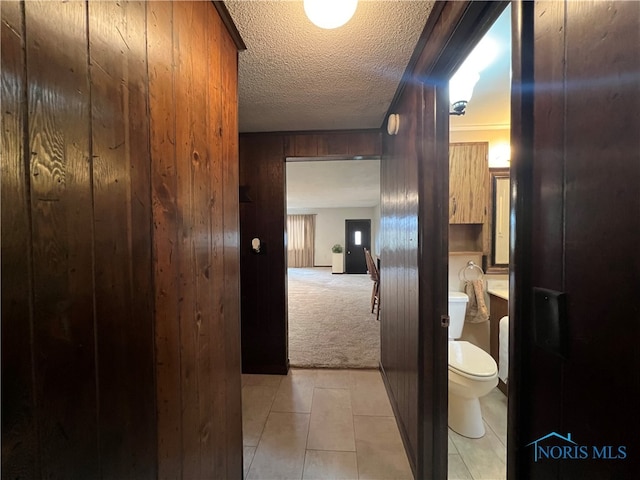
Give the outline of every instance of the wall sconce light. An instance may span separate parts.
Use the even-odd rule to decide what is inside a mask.
[[[450,115],[464,115],[465,113],[466,107],[473,94],[473,90],[480,77],[478,73],[476,72],[465,69],[460,69],[451,79],[449,83],[449,89],[451,109]]]
[[[309,20],[317,26],[324,29],[333,29],[341,26],[345,24],[351,19],[355,12],[357,7],[357,0],[304,0],[304,9]]]
[[[400,120],[398,114],[390,114],[388,120],[387,127],[387,131],[389,135],[395,135],[398,133]]]
[[[450,102],[451,106],[450,115],[464,115],[468,103],[471,99],[474,89],[480,77],[480,73],[492,63],[495,59],[499,50],[498,46],[494,40],[488,37],[484,37],[473,50],[464,62],[450,80],[449,84]]]

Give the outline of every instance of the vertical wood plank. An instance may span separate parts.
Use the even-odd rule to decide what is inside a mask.
[[[532,280],[534,285],[563,291],[563,227],[564,142],[565,78],[564,69],[565,33],[565,6],[563,2],[537,2],[535,6],[536,24],[536,47],[534,51],[534,81],[552,84],[554,88],[542,89],[536,93],[534,116],[550,128],[534,128],[533,149],[544,149],[545,154],[536,156],[532,172],[532,203],[538,206],[530,209],[535,232],[539,232],[544,241],[531,241],[531,255],[547,260],[533,263]],[[548,355],[537,348],[533,348],[530,355],[523,355],[523,360],[530,374],[526,374],[528,387],[537,395],[523,395],[522,406],[528,412],[524,420],[527,424],[521,426],[535,438],[557,429],[561,423],[561,413],[547,407],[561,397],[562,381],[561,358]],[[542,476],[551,478],[559,474],[558,463],[545,462],[535,466]],[[524,321],[522,326],[529,326],[531,337],[534,333],[531,323]]]
[[[348,153],[349,143],[349,135],[345,133],[343,134],[337,133],[335,134],[328,134],[324,136],[323,145],[326,144],[326,153],[330,155],[334,155],[338,154],[342,155]]]
[[[182,478],[182,390],[180,346],[180,332],[178,318],[179,289],[178,273],[181,251],[179,247],[177,225],[179,214],[177,205],[176,164],[176,131],[174,79],[173,2],[147,2],[147,12],[150,132],[152,167],[151,175],[153,214],[153,237],[155,305],[156,390],[157,394],[158,478]]]
[[[242,446],[240,336],[240,264],[239,199],[238,195],[239,173],[238,60],[237,49],[231,37],[219,22],[223,48],[221,68],[222,78],[222,117],[225,128],[223,139],[223,182],[223,213],[224,243],[223,247],[224,281],[223,317],[224,323],[226,403],[225,414],[226,457],[224,474],[229,478],[241,478],[243,469]]]
[[[177,184],[178,207],[181,214],[178,223],[178,239],[182,253],[179,267],[180,289],[179,317],[180,321],[182,362],[183,474],[183,478],[204,478],[203,463],[206,458],[206,444],[208,440],[207,417],[210,399],[207,395],[209,376],[208,328],[210,324],[209,304],[211,292],[207,291],[208,278],[204,275],[209,263],[209,235],[210,221],[207,217],[210,203],[208,188],[210,184],[207,160],[206,129],[206,83],[207,68],[205,51],[204,2],[179,2],[174,5],[175,41],[179,48],[176,64],[176,105],[180,106],[176,112]]]
[[[348,154],[351,155],[375,155],[379,154],[381,137],[379,132],[373,132],[368,131],[364,132],[354,132],[349,135]]]
[[[534,273],[537,285],[544,284],[548,287],[562,291],[563,208],[562,209],[564,176],[565,133],[563,128],[565,103],[565,62],[564,53],[550,58],[548,52],[564,52],[566,31],[565,18],[565,6],[563,2],[540,2],[536,3],[537,27],[536,51],[541,52],[535,56],[534,73],[536,82],[550,82],[555,88],[541,89],[536,95],[534,115],[552,128],[536,128],[534,134],[534,148],[543,148],[546,152],[537,159],[534,167],[533,178],[535,201],[540,206],[532,211],[536,228],[546,238],[546,242],[536,242],[532,243],[533,253],[549,260],[534,265]]]
[[[295,152],[295,156],[306,157],[313,157],[317,156],[318,152],[317,143],[317,136],[313,134],[302,134],[298,135],[293,136],[295,144],[294,150]]]
[[[137,412],[127,415],[133,425],[130,430],[135,457],[131,459],[130,476],[157,478],[158,467],[157,446],[157,403],[155,377],[154,301],[152,221],[151,169],[150,117],[149,112],[149,70],[147,60],[148,17],[145,1],[128,2],[125,17],[127,27],[125,36],[128,47],[126,68],[129,72],[128,110],[131,167],[130,180],[130,235],[131,253],[130,264],[132,308],[132,327],[130,331],[129,352],[138,364],[136,368],[131,369],[129,383],[132,389],[129,400]],[[132,387],[136,382],[138,387]]]
[[[227,353],[226,336],[224,287],[226,280],[224,269],[224,239],[220,232],[224,232],[224,214],[223,197],[224,187],[223,170],[225,161],[223,152],[224,134],[227,126],[223,118],[222,111],[225,100],[222,83],[222,64],[224,56],[222,38],[224,28],[218,15],[212,7],[206,10],[207,22],[207,36],[206,43],[208,75],[207,114],[208,126],[207,135],[210,152],[210,170],[208,187],[210,191],[210,219],[211,223],[209,241],[210,258],[209,273],[211,280],[210,294],[211,298],[210,307],[211,336],[208,360],[210,364],[211,378],[209,382],[211,423],[217,426],[209,431],[211,438],[211,446],[207,454],[208,465],[212,478],[221,478],[226,476],[226,450],[220,447],[226,444],[227,427],[225,385],[225,375],[227,367]]]
[[[2,132],[0,180],[1,208],[2,254],[1,260],[2,310],[1,354],[2,358],[2,474],[8,478],[35,478],[39,476],[38,469],[37,435],[32,377],[32,334],[33,322],[31,304],[33,294],[30,273],[32,259],[27,177],[25,169],[24,130],[27,121],[24,52],[25,35],[23,10],[20,2],[1,2],[1,53],[2,61],[1,78]]]
[[[86,5],[78,2],[34,2],[25,2],[27,37],[27,63],[28,85],[30,169],[34,272],[35,368],[43,477],[74,478],[94,478],[100,476],[100,464],[97,445],[96,367],[94,337],[92,202],[91,188],[89,88],[88,83]],[[64,30],[56,29],[63,24]]]
[[[95,256],[95,285],[98,364],[98,377],[100,445],[103,468],[102,473],[105,478],[147,477],[155,475],[155,457],[147,446],[155,443],[155,431],[153,365],[151,290],[149,160],[145,42],[146,30],[144,5],[140,3],[92,2],[89,6],[92,111]]]

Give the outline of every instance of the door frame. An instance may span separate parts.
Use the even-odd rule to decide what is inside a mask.
[[[507,478],[525,478],[530,476],[520,446],[528,443],[521,436],[519,418],[526,413],[521,400],[524,391],[521,381],[521,358],[527,354],[526,324],[532,304],[527,292],[531,292],[532,264],[531,228],[533,219],[530,201],[533,196],[532,170],[533,162],[533,139],[534,71],[534,2],[512,1],[512,84],[511,107],[511,144],[512,156],[510,172],[511,192],[511,206],[509,282],[509,316],[520,320],[509,322],[509,370],[507,448]]]
[[[448,81],[509,3],[508,1],[473,1],[466,3],[455,19],[441,14],[429,35],[421,39],[425,42],[435,36],[440,46],[437,52],[430,52],[432,61],[423,64],[419,58],[413,59],[411,76],[422,80],[422,109],[425,113],[418,147],[419,175],[419,238],[418,242],[419,292],[419,314],[421,319],[418,343],[419,359],[418,369],[419,441],[416,477],[446,480],[448,465],[448,366],[447,331],[442,322],[448,315],[448,254],[449,114]],[[397,93],[389,112],[393,111],[396,99],[402,94],[402,86]],[[519,114],[518,105],[512,105],[512,117]],[[520,31],[515,29],[512,38],[512,49],[516,38]],[[509,464],[516,453],[508,448]],[[509,425],[510,434],[515,428],[515,422]],[[451,27],[450,34],[444,31]],[[440,6],[439,14],[445,9]]]

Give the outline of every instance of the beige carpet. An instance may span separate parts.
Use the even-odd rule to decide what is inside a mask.
[[[329,267],[318,267],[314,268],[288,268],[289,357],[291,366],[305,367],[354,368],[378,368],[380,355],[380,324],[371,312],[370,299],[373,283],[368,275],[332,274]]]

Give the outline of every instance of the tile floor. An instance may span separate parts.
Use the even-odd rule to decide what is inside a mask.
[[[319,479],[413,479],[393,413],[379,372],[374,370],[329,370],[291,369],[288,376],[243,375],[242,399],[243,403],[244,467],[246,479]]]
[[[317,479],[321,480],[336,479],[413,479],[387,395],[379,372],[374,370],[329,370],[291,369],[288,376],[254,375],[242,375],[244,459],[245,479]],[[483,439],[468,439],[449,430],[449,479],[497,480],[506,478],[506,397],[497,389],[481,400],[487,432]]]
[[[448,453],[448,480],[506,480],[507,409],[507,397],[496,387],[491,393],[480,399],[483,417],[486,431],[485,436],[479,439],[470,439],[456,433],[449,429]]]

